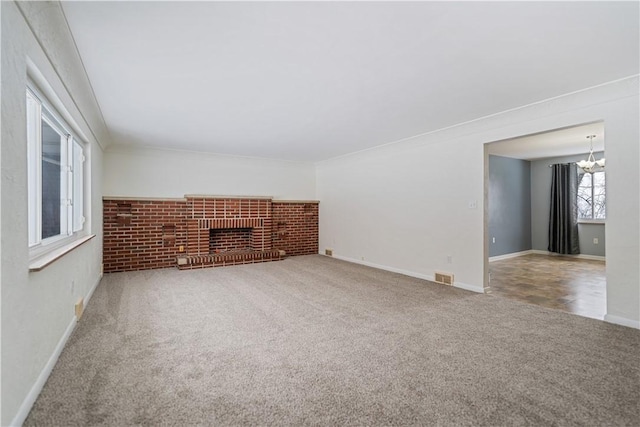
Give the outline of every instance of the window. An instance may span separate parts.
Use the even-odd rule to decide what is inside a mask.
[[[35,89],[28,88],[26,93],[27,113],[28,177],[29,246],[33,251],[72,236],[76,233],[82,232],[84,228],[84,180],[83,163],[85,159],[83,145],[72,133],[66,124]]]
[[[605,175],[605,171],[590,173],[584,173],[581,177],[578,189],[578,219],[603,220],[606,218],[606,206]]]

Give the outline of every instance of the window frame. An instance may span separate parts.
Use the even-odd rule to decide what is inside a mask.
[[[579,174],[578,190],[577,197],[581,196],[580,195],[580,185],[584,176],[588,174],[591,175],[590,182],[590,210],[591,216],[586,218],[578,218],[578,223],[589,224],[602,224],[606,222],[606,197],[607,199],[606,190],[606,172],[603,170],[595,172],[585,172],[581,175]],[[604,178],[604,198],[605,214],[604,218],[595,218],[595,182],[594,175],[597,173],[602,173]]]
[[[86,218],[88,178],[84,164],[87,159],[87,144],[72,129],[33,82],[29,80],[26,87],[27,164],[28,174],[27,185],[28,207],[28,247],[30,261],[89,235]],[[43,217],[42,208],[43,174],[42,168],[43,156],[43,139],[42,130],[43,122],[61,136],[60,147],[60,185],[61,189],[60,218],[60,233],[43,239]]]

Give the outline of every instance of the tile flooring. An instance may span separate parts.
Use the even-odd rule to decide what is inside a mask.
[[[603,319],[606,312],[606,289],[605,262],[601,261],[578,259],[569,257],[535,254],[532,254],[508,259],[490,262],[489,269],[491,275],[490,286],[488,293],[550,308],[558,309],[584,316],[597,319]]]

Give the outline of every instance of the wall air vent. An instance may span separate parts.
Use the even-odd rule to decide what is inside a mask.
[[[333,254],[333,250],[328,248],[326,249],[325,250],[325,255],[330,256],[334,255]]]
[[[454,275],[451,273],[435,272],[435,282],[446,285],[452,286],[454,282]]]

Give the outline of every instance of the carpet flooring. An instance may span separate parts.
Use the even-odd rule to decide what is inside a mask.
[[[637,426],[640,419],[640,331],[498,297],[470,292],[320,256],[303,256],[270,263],[188,271],[168,269],[105,275],[27,419],[26,426],[161,425],[575,425]]]

